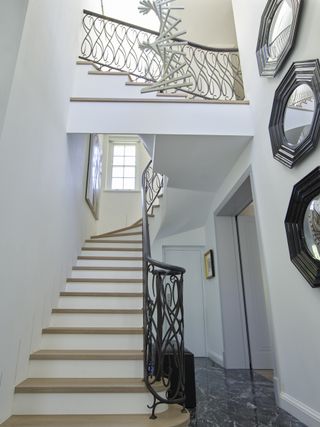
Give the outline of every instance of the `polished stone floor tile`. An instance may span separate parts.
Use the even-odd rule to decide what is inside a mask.
[[[195,358],[197,392],[197,409],[191,413],[191,422],[190,427],[222,427],[226,426],[237,427],[268,427],[272,426],[287,427],[305,427],[304,425],[289,414],[276,406],[273,389],[273,383],[264,377],[256,373],[245,370],[225,370],[216,364],[205,358]]]

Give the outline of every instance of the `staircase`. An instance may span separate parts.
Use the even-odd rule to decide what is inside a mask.
[[[83,246],[76,265],[72,270],[71,277],[67,279],[66,290],[60,294],[58,305],[52,312],[50,327],[44,328],[40,349],[30,355],[28,378],[16,386],[13,413],[14,415],[1,426],[91,426],[123,426],[141,427],[146,426],[163,427],[187,426],[189,422],[189,414],[181,412],[181,407],[177,405],[160,405],[157,409],[157,419],[150,421],[150,406],[154,400],[143,382],[144,368],[143,364],[142,259],[142,225],[140,220],[132,226],[88,239]],[[155,389],[161,395],[165,395],[166,390],[161,382]]]

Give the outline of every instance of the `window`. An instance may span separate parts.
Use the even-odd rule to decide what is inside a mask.
[[[136,186],[136,144],[127,144],[113,143],[112,161],[111,182],[111,190],[135,190]]]

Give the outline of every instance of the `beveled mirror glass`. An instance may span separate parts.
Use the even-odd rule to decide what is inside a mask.
[[[305,240],[307,247],[312,257],[320,261],[320,194],[310,202],[306,210],[304,217],[303,227]]]
[[[308,136],[310,132],[315,110],[315,96],[310,86],[306,84],[302,84],[295,88],[288,101],[286,108],[284,122],[284,131],[287,143],[296,146],[302,143]]]
[[[278,59],[281,55],[285,48],[289,40],[293,18],[293,7],[292,0],[283,0],[277,8],[272,20],[271,26],[269,31],[268,42],[268,49],[270,57],[269,56],[268,61],[274,61]]]
[[[261,21],[256,52],[260,76],[274,77],[282,66],[293,46],[298,24],[302,4],[303,0],[269,0],[264,10]]]
[[[317,147],[320,137],[320,62],[317,60],[294,62],[278,87],[275,93],[271,116],[269,126],[269,130],[274,158],[290,168]]]

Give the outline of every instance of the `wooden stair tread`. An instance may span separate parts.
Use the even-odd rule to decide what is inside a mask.
[[[107,314],[115,314],[130,315],[143,314],[143,310],[141,309],[90,309],[70,308],[54,308],[52,311],[53,314]]]
[[[148,391],[142,379],[138,378],[29,378],[16,386],[15,391],[17,393],[136,393],[143,393]],[[160,384],[154,387],[159,391],[166,389]]]
[[[30,360],[143,360],[143,351],[135,350],[40,350],[30,355]]]
[[[78,260],[101,260],[120,261],[141,261],[144,259],[141,257],[108,257],[100,256],[102,257],[96,256],[78,256]]]
[[[143,241],[141,240],[115,240],[97,239],[88,239],[84,241],[87,243],[110,243],[115,244],[113,243],[128,244],[132,243],[141,244],[142,246]]]
[[[91,70],[87,72],[89,73],[87,74],[92,75],[99,75],[116,76],[129,76],[130,74],[126,72],[120,71],[105,71]],[[77,64],[80,65],[82,64]]]
[[[138,222],[132,225],[111,231],[109,232],[91,236],[92,239],[95,239],[103,237],[111,236],[118,233],[122,233],[121,232],[142,227],[142,222],[140,222],[141,220],[138,221]]]
[[[119,279],[115,278],[116,279],[111,278],[109,279],[101,278],[103,279],[91,278],[68,278],[66,282],[69,283],[95,283],[93,284],[102,283],[142,283],[142,279],[128,279],[124,278]]]
[[[108,248],[90,247],[82,247],[81,250],[86,251],[115,251],[124,252],[122,251],[129,252],[142,252],[142,247],[136,248],[122,248],[116,247]]]
[[[115,415],[47,415],[29,416],[23,415],[10,417],[7,421],[0,425],[3,427],[188,427],[190,416],[188,412],[182,413],[181,406],[175,405],[171,405],[167,410],[157,415],[157,419],[150,420],[150,413],[138,415],[137,414]]]
[[[70,97],[70,102],[74,103],[76,102],[99,103],[134,103],[141,104],[139,103],[160,104],[196,104],[219,105],[223,104],[228,105],[250,105],[249,101],[245,99],[243,100],[215,100],[199,98],[179,98],[175,99],[169,98],[163,99],[165,98],[122,98],[82,97]]]
[[[83,334],[93,335],[100,334],[123,335],[138,335],[143,334],[143,327],[113,327],[109,328],[101,327],[49,327],[43,329],[42,332],[44,334]]]
[[[104,236],[105,238],[110,237],[120,237],[124,236],[122,237],[129,236],[135,236],[142,235],[142,232],[140,231],[138,232],[125,232],[117,233],[113,233],[107,236]]]
[[[143,270],[142,267],[104,267],[86,266],[74,266],[72,269],[72,270],[77,271],[141,271]]]
[[[130,297],[134,298],[141,297],[144,295],[142,293],[130,292],[82,292],[78,291],[74,292],[70,291],[62,291],[64,292],[60,292],[60,296],[69,297]]]

